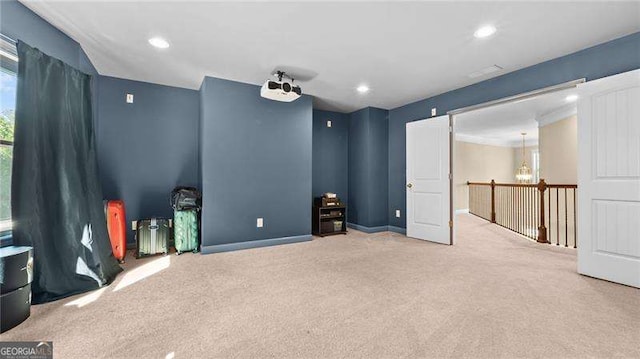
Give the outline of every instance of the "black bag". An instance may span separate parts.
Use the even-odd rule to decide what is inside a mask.
[[[192,187],[176,187],[171,193],[171,205],[174,210],[199,209],[201,208],[201,194],[196,188]]]

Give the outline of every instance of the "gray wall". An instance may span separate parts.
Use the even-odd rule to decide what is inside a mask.
[[[314,197],[318,197],[327,192],[335,192],[344,203],[348,203],[348,144],[349,128],[348,115],[342,113],[318,110],[313,110],[313,128],[312,191]],[[332,127],[327,127],[327,121],[332,121]]]
[[[261,99],[259,86],[206,77],[200,90],[202,151],[201,155],[203,202],[202,221],[203,251],[216,251],[212,247],[251,241],[311,235],[312,177],[312,98],[306,95],[290,104]],[[257,217],[264,217],[264,228],[256,228]]]
[[[397,218],[393,215],[396,208],[406,212],[406,156],[406,142],[405,124],[409,122],[430,117],[430,109],[436,106],[439,116],[451,110],[502,98],[582,78],[592,80],[640,68],[640,32],[558,58],[472,85],[390,110],[389,126],[389,226],[406,227],[405,217]]]
[[[198,146],[199,96],[197,91],[109,77],[100,76],[98,83],[99,98],[98,102],[99,120],[96,132],[97,136],[98,159],[104,198],[125,200],[129,243],[134,240],[130,226],[130,221],[144,218],[157,217],[172,218],[173,214],[169,202],[170,191],[177,185],[198,186]],[[124,100],[127,93],[134,94],[134,103],[129,104]]]
[[[349,114],[348,171],[348,187],[349,195],[348,222],[354,224],[366,227],[374,227],[387,226],[388,220],[388,111],[369,107]]]

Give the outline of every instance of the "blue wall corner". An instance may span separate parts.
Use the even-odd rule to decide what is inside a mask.
[[[169,196],[172,189],[177,185],[198,186],[198,140],[199,100],[197,91],[109,77],[100,76],[98,83],[99,98],[98,103],[99,119],[97,133],[98,160],[104,199],[124,199],[128,224],[133,220],[154,217],[172,218],[173,214],[169,202]],[[134,95],[134,103],[126,104],[125,97],[128,92]],[[129,242],[133,241],[133,233],[127,223]]]
[[[318,197],[327,192],[331,192],[336,193],[343,203],[348,203],[348,162],[349,118],[347,114],[342,113],[318,110],[313,110],[313,152],[312,165],[313,169],[312,184],[313,197]],[[331,127],[327,127],[327,121],[331,121]]]
[[[202,222],[202,247],[256,240],[307,235],[311,234],[312,177],[312,97],[304,96],[292,103],[283,103],[260,98],[260,86],[207,77],[201,89],[202,110],[201,114],[202,128],[202,181],[203,199]],[[257,217],[264,217],[264,228],[256,228]]]
[[[348,211],[348,222],[367,227],[377,227],[387,225],[388,217],[388,110],[368,107],[349,114],[348,168],[348,190],[349,194]]]

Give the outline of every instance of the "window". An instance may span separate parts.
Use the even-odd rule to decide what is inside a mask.
[[[0,236],[8,234],[11,229],[11,179],[13,148],[13,140],[15,117],[15,104],[17,84],[17,63],[18,61],[16,47],[14,42],[10,41],[3,36],[0,36]]]

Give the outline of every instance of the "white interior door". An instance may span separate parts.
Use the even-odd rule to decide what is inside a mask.
[[[640,288],[640,69],[626,73],[588,82],[579,86],[578,123],[578,226],[578,273]]]
[[[406,169],[407,236],[445,244],[452,244],[449,222],[450,218],[450,196],[449,163],[450,140],[449,131],[449,116],[441,116],[429,119],[407,123],[406,128]]]

